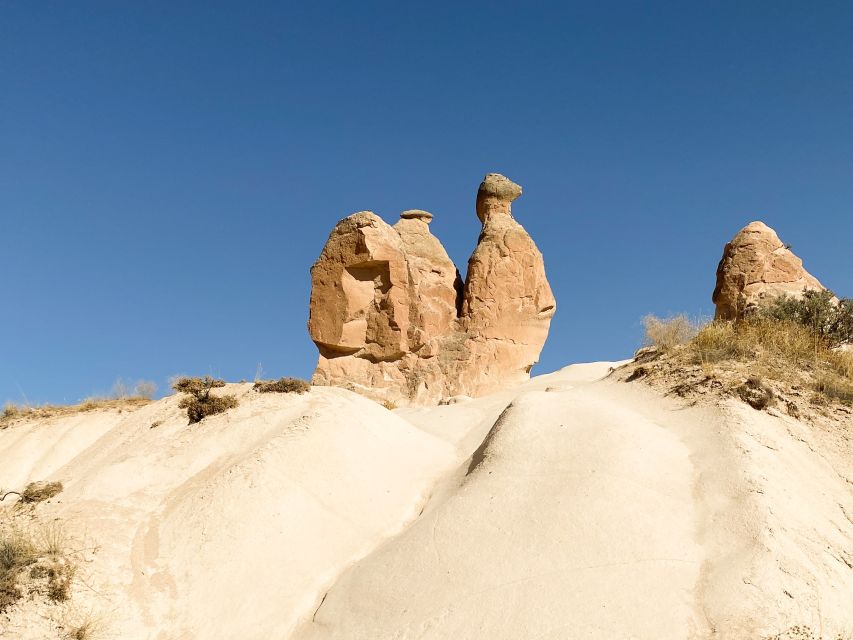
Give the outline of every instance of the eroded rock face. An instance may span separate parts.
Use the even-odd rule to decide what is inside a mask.
[[[506,384],[524,381],[538,358],[547,336],[556,303],[545,274],[543,258],[529,234],[512,217],[511,204],[522,192],[521,187],[498,174],[488,174],[479,188],[477,200],[477,213],[484,226],[478,244],[469,261],[461,317],[464,328],[472,342],[470,346],[478,365],[463,373],[463,377],[473,385],[475,376],[481,393],[497,389]]]
[[[525,230],[511,216],[511,202],[521,194],[521,187],[499,174],[488,174],[478,190],[476,212],[484,227],[470,261],[468,277],[463,288],[459,273],[438,239],[429,230],[432,214],[419,210],[404,211],[393,228],[371,212],[358,212],[338,222],[313,268],[309,333],[321,352],[313,383],[346,387],[375,399],[399,404],[433,404],[458,396],[478,396],[526,379],[544,344],[556,305],[546,278],[542,256]]]
[[[764,304],[781,295],[801,296],[804,289],[819,290],[825,289],[818,280],[804,269],[802,261],[783,244],[774,230],[762,222],[755,221],[743,228],[726,246],[717,269],[716,287],[711,298],[716,306],[715,319],[732,320],[740,318],[748,311]]]

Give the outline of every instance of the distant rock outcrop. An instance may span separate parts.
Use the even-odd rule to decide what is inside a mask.
[[[545,275],[543,258],[527,232],[511,216],[511,202],[521,194],[521,187],[499,174],[488,174],[478,190],[476,210],[483,227],[477,247],[469,262],[468,277],[463,287],[458,271],[437,238],[429,230],[432,214],[419,210],[404,211],[393,228],[371,212],[358,212],[338,222],[313,268],[309,332],[321,354],[312,383],[345,387],[373,398],[400,404],[433,404],[458,396],[478,396],[526,379],[543,346],[556,305]]]
[[[712,298],[716,308],[715,319],[733,320],[781,295],[801,296],[804,289],[823,290],[821,283],[804,269],[802,262],[779,238],[775,231],[762,222],[755,221],[743,228],[725,247],[722,258],[717,268],[716,285]]]

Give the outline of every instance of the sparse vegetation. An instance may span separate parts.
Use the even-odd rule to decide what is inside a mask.
[[[0,415],[0,429],[17,419],[31,418],[42,419],[69,415],[96,410],[133,410],[151,402],[150,398],[138,397],[116,398],[108,398],[92,397],[74,405],[34,405],[7,403]]]
[[[393,410],[397,408],[397,404],[392,401],[388,400],[382,402],[382,405],[385,409],[389,410]]]
[[[696,363],[716,363],[728,360],[776,362],[781,364],[799,366],[807,365],[815,360],[816,355],[828,351],[825,344],[805,326],[786,320],[778,320],[762,317],[752,317],[739,322],[720,321],[711,323],[702,328],[688,346],[688,353]]]
[[[849,299],[836,302],[831,292],[805,292],[802,300],[782,297],[739,321],[714,321],[699,327],[682,315],[666,319],[646,316],[646,342],[654,348],[641,351],[627,379],[649,378],[652,383],[666,373],[694,371],[692,381],[679,381],[671,390],[680,395],[690,394],[699,386],[705,393],[712,387],[734,394],[756,408],[763,409],[770,405],[774,391],[785,391],[782,406],[791,415],[800,415],[801,406],[791,400],[809,389],[812,393],[810,405],[824,411],[835,403],[853,404],[853,351],[839,347],[850,342],[853,331],[853,304]]]
[[[766,316],[748,318],[738,322],[714,322],[701,329],[697,335],[686,348],[689,358],[696,364],[713,364],[728,361],[752,363],[762,370],[768,378],[792,382],[807,382],[811,377],[811,386],[818,392],[832,399],[847,403],[853,403],[853,354],[832,348],[831,343],[822,333],[813,331],[809,326],[786,319],[776,319]]]
[[[258,392],[263,393],[269,393],[273,392],[280,393],[294,393],[301,394],[310,391],[311,387],[310,383],[300,378],[288,377],[283,377],[277,380],[258,380],[254,382],[253,389]]]
[[[692,321],[686,316],[682,314],[663,319],[650,314],[643,318],[645,333],[646,344],[657,348],[663,351],[668,351],[689,341],[695,336],[699,329],[698,323]]]
[[[76,571],[76,566],[67,553],[67,541],[63,529],[57,523],[53,522],[45,527],[31,531],[7,526],[0,526],[0,614],[27,594],[40,593],[56,603],[66,601],[70,596],[71,588]]]
[[[219,396],[211,395],[212,389],[224,387],[226,383],[222,380],[216,379],[209,376],[202,377],[182,377],[174,381],[172,387],[175,391],[187,394],[179,403],[179,407],[187,409],[189,424],[194,424],[209,416],[224,412],[239,405],[237,399],[234,395],[223,395]]]
[[[829,637],[818,631],[814,630],[810,627],[806,625],[795,625],[779,633],[770,636],[766,636],[763,640],[829,640]],[[833,640],[849,640],[852,636],[846,633],[839,633],[831,637]]]

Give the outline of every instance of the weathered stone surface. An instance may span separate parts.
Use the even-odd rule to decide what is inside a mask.
[[[477,211],[483,227],[478,244],[469,261],[461,316],[464,328],[472,341],[470,346],[477,364],[464,372],[465,385],[476,385],[481,393],[526,379],[545,342],[556,303],[545,275],[543,258],[530,236],[512,217],[511,204],[522,192],[520,186],[497,174],[488,174],[480,187],[477,198]]]
[[[313,383],[343,386],[374,398],[399,404],[433,404],[459,396],[479,396],[527,378],[544,344],[556,305],[545,275],[543,258],[527,232],[511,216],[511,202],[521,194],[521,187],[499,174],[488,174],[477,193],[476,212],[484,227],[470,263],[464,289],[458,271],[439,241],[429,231],[432,214],[419,210],[404,211],[393,228],[371,212],[355,213],[337,224],[313,269],[309,333],[321,352]]]
[[[364,359],[376,362],[398,359],[407,352],[407,335],[409,327],[409,281],[408,264],[403,244],[398,234],[380,218],[371,212],[362,211],[341,220],[332,232],[320,257],[312,268],[312,288],[310,308],[309,332],[323,357],[330,358],[355,354]]]
[[[458,270],[437,238],[431,234],[428,226],[433,216],[427,212],[415,210],[402,212],[400,220],[393,227],[401,239],[408,262],[410,289],[410,313],[411,323],[408,337],[410,350],[415,351],[448,332],[458,316],[458,300],[462,285]]]
[[[774,230],[762,222],[755,221],[743,228],[725,247],[722,258],[717,268],[716,285],[712,298],[716,308],[715,319],[733,320],[781,295],[801,296],[804,289],[819,290],[825,289],[818,280],[804,269],[802,261],[783,244]]]

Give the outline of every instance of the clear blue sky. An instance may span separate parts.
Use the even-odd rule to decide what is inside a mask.
[[[537,371],[548,372],[571,362],[624,358],[641,342],[640,317],[649,312],[710,314],[714,271],[725,242],[747,222],[760,218],[775,228],[819,279],[842,295],[853,295],[853,6],[848,2],[474,2],[388,3],[172,2],[0,2],[0,401],[69,402],[109,389],[116,378],[152,378],[164,389],[169,375],[212,373],[231,380],[253,377],[259,361],[268,376],[311,374],[317,353],[306,332],[309,271],[336,220],[367,208],[394,222],[402,209],[425,208],[436,215],[432,228],[463,271],[480,229],[474,211],[475,190],[486,171],[502,172],[525,187],[513,210],[540,246],[559,307]]]

